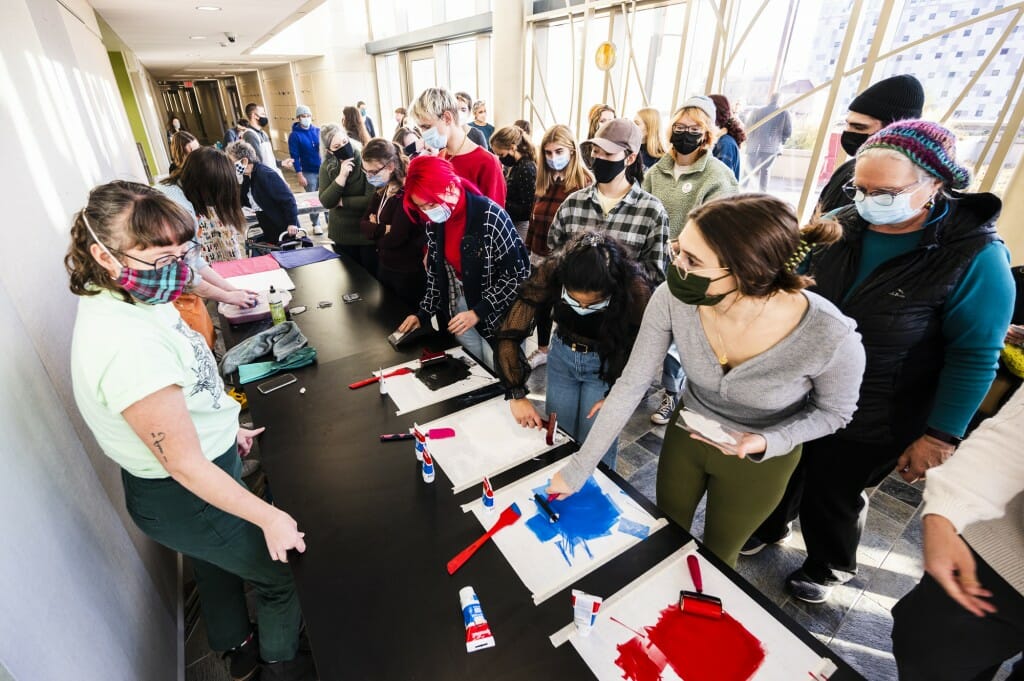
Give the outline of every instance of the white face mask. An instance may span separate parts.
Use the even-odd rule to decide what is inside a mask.
[[[905,192],[894,197],[891,205],[886,206],[878,204],[878,197],[866,195],[859,201],[854,201],[857,211],[864,220],[873,225],[889,225],[902,223],[911,219],[921,211],[922,207],[914,208],[911,204],[911,197],[922,187],[918,186],[915,190]]]
[[[444,223],[451,217],[452,211],[447,205],[442,203],[432,208],[426,209],[422,209],[424,213],[431,222],[437,224]]]
[[[435,149],[444,149],[447,144],[447,135],[443,135],[439,133],[436,126],[433,126],[423,131],[422,138],[425,144]]]
[[[301,116],[299,119],[300,126],[304,129],[308,129],[311,125],[311,116]]]
[[[550,168],[556,171],[561,171],[568,165],[570,158],[569,153],[564,153],[546,157],[546,162],[549,167]]]

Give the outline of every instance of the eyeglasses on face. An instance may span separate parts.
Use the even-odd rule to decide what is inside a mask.
[[[191,257],[198,247],[197,243],[192,241],[181,255],[164,255],[152,262],[149,262],[115,249],[110,249],[112,252],[137,263],[147,265],[154,269],[158,269],[165,267],[174,263],[184,261]]]
[[[721,271],[730,272],[729,268],[724,267],[712,268],[699,268],[687,267],[693,264],[685,253],[681,252],[673,259],[672,264],[680,275],[685,280],[690,273],[697,274],[704,272],[710,272]]]
[[[920,180],[901,189],[893,191],[889,190],[873,190],[869,191],[851,182],[843,186],[844,193],[858,203],[862,202],[865,198],[869,196],[873,198],[874,202],[880,206],[891,206],[895,201],[896,197],[911,191],[924,182]]]
[[[699,134],[703,132],[703,127],[695,125],[689,126],[678,124],[672,125],[672,133],[682,133]]]

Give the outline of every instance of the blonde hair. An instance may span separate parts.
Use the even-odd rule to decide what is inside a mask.
[[[709,152],[716,140],[716,133],[717,129],[712,120],[705,111],[697,107],[682,107],[673,114],[671,121],[667,129],[667,133],[670,139],[672,133],[671,129],[685,114],[696,121],[698,125],[704,129],[705,135],[705,139],[700,148],[699,158]],[[668,151],[675,159],[678,154],[673,147]]]
[[[522,157],[536,159],[536,152],[526,132],[517,126],[511,126],[504,126],[493,133],[490,139],[490,144],[493,150],[495,145],[501,148],[515,149]]]
[[[593,175],[582,160],[579,147],[570,129],[566,125],[558,124],[548,129],[542,138],[538,152],[536,190],[536,196],[544,195],[550,188],[554,182],[555,172],[547,166],[543,148],[552,143],[561,145],[570,151],[570,160],[563,172],[563,185],[566,191],[570,193],[591,185],[594,180]]]
[[[638,110],[636,115],[644,124],[646,130],[646,134],[643,141],[648,155],[657,158],[663,156],[667,151],[661,131],[662,124],[660,114],[656,108],[643,108]]]
[[[450,92],[441,88],[428,88],[413,102],[410,108],[410,115],[418,121],[421,120],[441,119],[445,112],[449,112],[452,116],[454,121],[458,122],[459,108],[456,99]]]

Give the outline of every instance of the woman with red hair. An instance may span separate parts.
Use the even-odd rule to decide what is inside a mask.
[[[469,181],[459,176],[448,160],[422,154],[410,162],[405,186],[404,207],[409,215],[417,219],[421,216],[431,223],[427,229],[426,292],[417,312],[404,320],[397,330],[403,334],[428,323],[436,313],[440,325],[445,325],[463,347],[490,368],[494,369],[493,343],[494,333],[515,297],[520,285],[530,275],[529,254],[504,208],[485,196]]]

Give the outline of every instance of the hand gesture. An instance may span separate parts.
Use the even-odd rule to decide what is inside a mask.
[[[924,568],[946,592],[950,597],[971,613],[980,617],[996,612],[995,606],[983,599],[992,596],[991,592],[983,588],[977,580],[975,560],[968,546],[958,535],[955,528],[946,517],[928,513],[922,520],[924,555]]]
[[[420,328],[420,323],[419,318],[415,315],[409,315],[399,326],[396,330],[400,333],[405,333]]]
[[[602,399],[594,403],[588,414],[586,418],[590,419],[594,417],[603,406],[605,401],[606,400]]]
[[[767,441],[762,435],[751,433],[742,433],[737,443],[733,445],[715,442],[696,433],[691,433],[690,437],[694,439],[698,440],[718,449],[726,455],[736,456],[742,459],[752,454],[757,454],[765,452],[767,447]]]
[[[298,531],[296,521],[288,514],[275,508],[272,517],[262,528],[268,550],[272,559],[276,561],[287,562],[287,551],[293,549],[301,553],[305,551],[304,533]]]
[[[561,500],[575,493],[565,482],[559,471],[552,476],[549,486],[545,491],[546,495],[559,494],[558,499]]]
[[[288,158],[281,161],[281,167],[290,170],[294,170],[294,159]],[[301,178],[301,173],[300,176]]]
[[[955,448],[952,444],[946,443],[927,435],[923,435],[909,445],[899,458],[895,469],[906,482],[910,483],[925,478],[927,469],[940,465],[953,454]]]
[[[301,187],[305,189],[308,185],[308,181],[302,173],[296,173],[298,182]]]
[[[525,428],[542,428],[542,419],[529,399],[523,398],[521,399],[514,399],[510,401],[510,408],[514,418],[517,423]]]
[[[455,315],[450,321],[447,328],[449,332],[457,336],[464,334],[475,326],[479,322],[479,318],[475,312],[470,311],[461,312]]]
[[[258,302],[258,293],[247,290],[240,290],[236,289],[228,293],[226,302],[235,305],[240,308],[246,309],[255,306]]]

